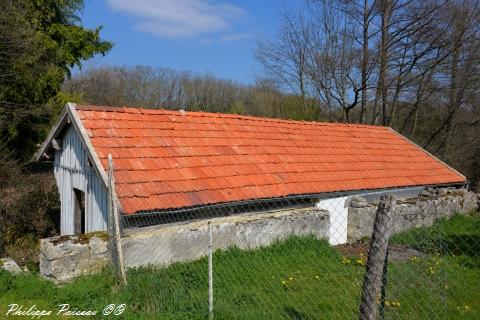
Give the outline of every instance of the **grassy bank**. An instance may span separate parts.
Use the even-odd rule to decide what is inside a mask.
[[[325,242],[309,238],[293,238],[260,250],[244,251],[232,249],[214,254],[215,319],[356,319],[364,269],[364,257],[343,257]],[[480,218],[476,216],[461,217],[457,216],[448,221],[441,221],[431,228],[420,229],[394,237],[393,242],[414,247],[425,252],[424,256],[415,257],[403,262],[390,262],[388,272],[387,319],[430,319],[438,317],[446,310],[448,319],[479,319],[480,309],[476,303],[480,300],[480,271],[478,246],[480,242]],[[0,315],[4,317],[8,304],[15,303],[26,306],[36,305],[38,309],[52,310],[56,313],[58,304],[69,303],[72,309],[101,311],[108,304],[126,304],[127,310],[118,318],[131,319],[205,319],[207,315],[208,287],[206,258],[194,262],[177,264],[165,269],[147,267],[128,271],[128,286],[119,286],[108,271],[79,279],[72,283],[59,288],[33,274],[12,276],[4,272],[0,273]],[[63,317],[46,317],[50,319]]]

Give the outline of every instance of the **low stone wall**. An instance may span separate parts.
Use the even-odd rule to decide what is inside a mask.
[[[478,208],[478,195],[463,189],[445,189],[425,191],[418,197],[397,200],[397,204],[393,213],[393,217],[392,234],[396,234],[410,229],[427,226],[431,226],[436,219],[446,217],[450,217],[456,213],[463,214],[471,212]],[[352,198],[348,210],[348,242],[353,243],[365,237],[370,237],[372,233],[375,215],[378,203],[367,203],[365,199],[357,196]]]
[[[142,228],[125,230],[122,240],[126,267],[135,267],[149,265],[167,265],[175,262],[195,260],[208,254],[208,223],[211,223],[214,250],[236,246],[242,249],[251,249],[271,245],[274,241],[284,239],[292,235],[303,236],[312,235],[319,239],[328,240],[330,233],[330,212],[313,207],[307,208],[286,209],[245,214]],[[58,283],[65,283],[78,276],[99,271],[107,265],[109,256],[108,251],[108,237],[106,233],[95,232],[78,236],[61,236],[41,240],[40,253],[40,271],[43,276]],[[413,228],[429,226],[438,218],[449,217],[455,213],[467,213],[477,209],[479,201],[477,194],[463,190],[440,189],[435,191],[424,192],[418,197],[398,200],[393,216],[393,234]],[[348,199],[348,242],[355,242],[364,237],[370,237],[372,233],[374,218],[378,203],[368,202],[362,197],[356,196]]]
[[[211,222],[213,245],[214,250],[223,249],[234,246],[244,249],[256,248],[269,245],[274,241],[284,239],[292,235],[313,235],[319,239],[328,239],[329,231],[329,211],[313,208],[282,210],[253,214],[245,214],[169,225],[157,226],[127,231],[122,240],[126,267],[136,267],[149,264],[156,265],[167,265],[174,262],[194,260],[206,255],[208,251],[208,222]]]
[[[53,281],[58,284],[65,283],[75,278],[85,274],[95,273],[101,271],[108,263],[109,256],[108,251],[108,235],[104,232],[95,232],[76,236],[59,236],[40,240],[40,272],[42,276]]]

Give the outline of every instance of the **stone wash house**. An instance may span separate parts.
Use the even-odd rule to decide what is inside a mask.
[[[61,235],[71,235],[106,230],[108,225],[107,184],[108,154],[113,156],[115,187],[126,226],[141,227],[158,223],[157,216],[168,217],[163,222],[190,221],[211,217],[200,209],[207,205],[220,205],[223,211],[212,215],[218,217],[230,207],[236,213],[258,212],[257,203],[275,204],[275,208],[280,210],[289,206],[281,200],[292,196],[314,199],[314,203],[308,202],[311,206],[330,211],[330,243],[335,244],[347,242],[348,208],[353,199],[355,206],[363,210],[361,202],[386,193],[393,193],[405,198],[417,196],[430,187],[444,187],[463,188],[467,182],[465,177],[390,128],[379,126],[295,121],[226,114],[75,105],[67,104],[36,156],[37,161],[50,160],[54,162],[54,171],[61,199]],[[176,212],[186,212],[189,208],[193,210],[175,220]],[[239,211],[238,203],[250,203]],[[357,215],[350,219],[362,219]]]

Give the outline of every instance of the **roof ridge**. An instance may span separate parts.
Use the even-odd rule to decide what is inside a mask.
[[[217,112],[191,111],[186,111],[185,115],[201,117],[208,117],[225,118],[246,120],[267,122],[290,123],[317,126],[343,126],[348,127],[371,128],[380,129],[384,130],[389,128],[388,127],[380,125],[334,122],[323,122],[303,120],[286,119],[255,116],[223,113]],[[122,112],[126,113],[143,114],[159,114],[183,116],[183,114],[176,110],[162,109],[164,108],[155,109],[130,107],[126,106],[120,107],[89,105],[77,105],[76,110],[91,111]]]

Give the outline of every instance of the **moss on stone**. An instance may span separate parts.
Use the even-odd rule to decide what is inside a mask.
[[[72,236],[73,235],[67,235],[59,236],[52,240],[51,241],[52,244],[56,246],[57,245],[64,243],[71,240],[74,244],[88,244],[92,238],[96,237],[104,241],[108,241],[109,237],[107,232],[103,231],[94,231],[96,232],[92,232],[84,234]]]
[[[104,231],[94,231],[96,232],[85,233],[87,234],[82,234],[77,236],[76,239],[73,239],[74,243],[88,244],[92,238],[96,237],[104,241],[108,241],[109,237],[108,233]]]
[[[51,239],[51,243],[55,246],[66,242],[72,239],[73,236],[67,235],[62,235],[64,236],[59,236],[52,240]]]

